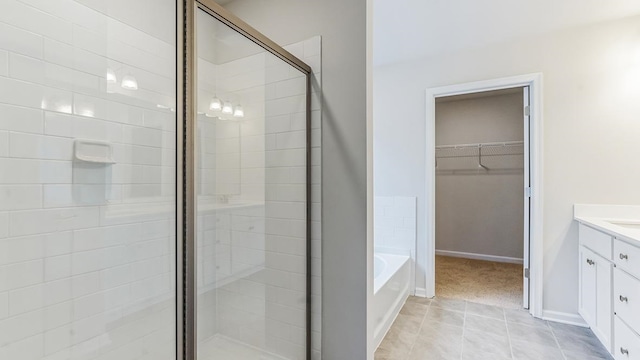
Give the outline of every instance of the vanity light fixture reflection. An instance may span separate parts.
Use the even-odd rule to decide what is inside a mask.
[[[221,111],[223,107],[222,104],[221,100],[216,96],[214,96],[211,101],[210,104],[209,109],[215,111]]]
[[[117,78],[116,74],[114,70],[110,68],[107,68],[106,75],[106,80],[108,84],[113,84],[117,83]]]
[[[136,78],[131,75],[125,75],[122,80],[121,87],[127,90],[137,90],[138,88],[138,84]]]
[[[241,105],[237,105],[235,108],[233,115],[235,117],[239,118],[243,118],[244,116],[244,111]]]
[[[233,108],[232,104],[228,101],[225,101],[222,107],[222,113],[225,114],[232,114],[233,112]]]

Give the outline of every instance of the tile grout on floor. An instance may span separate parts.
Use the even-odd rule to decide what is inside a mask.
[[[413,316],[420,319],[416,334],[405,337],[407,348],[398,355],[391,357],[384,355],[385,351],[389,354],[393,354],[393,346],[403,346],[402,342],[396,343],[385,338],[380,346],[382,352],[376,352],[376,359],[395,360],[414,360],[449,359],[454,360],[469,359],[466,353],[482,356],[492,356],[491,352],[478,348],[474,350],[467,347],[465,343],[475,347],[473,340],[466,341],[467,330],[472,330],[470,326],[478,326],[469,322],[472,316],[487,319],[499,320],[504,326],[506,331],[501,335],[500,331],[492,333],[490,327],[482,330],[485,337],[480,346],[496,341],[489,349],[497,349],[501,346],[507,350],[500,342],[506,340],[508,347],[508,352],[493,355],[497,359],[542,359],[538,355],[550,360],[569,360],[568,349],[564,348],[557,336],[557,330],[548,321],[538,320],[532,317],[524,310],[507,309],[464,301],[460,308],[460,300],[438,298],[416,301],[414,297],[410,297],[405,306],[411,309],[404,313],[401,322],[394,322],[392,327],[396,327],[393,332],[396,336],[403,334],[402,324],[409,324],[408,320]],[[523,351],[522,346],[523,339],[515,339],[511,329],[520,328],[520,333],[528,333],[535,329],[543,329],[551,342],[546,344],[541,340],[527,342],[528,348]],[[581,338],[588,336],[589,341],[595,341],[595,335],[587,333],[580,327],[568,325],[562,325],[567,327],[562,331]],[[456,328],[460,330],[459,336],[460,342],[457,349],[450,348],[452,344],[444,334],[443,338],[439,336],[442,331],[446,332]],[[576,355],[596,359],[611,360],[609,356],[590,353],[586,354],[580,351],[570,350]],[[445,316],[450,316],[461,313],[462,322],[456,323]],[[438,318],[430,322],[429,315],[439,308]],[[429,328],[437,330],[430,335],[425,337]],[[519,346],[518,353],[514,345],[514,340],[518,340]],[[471,304],[479,305],[480,308],[470,309]],[[435,353],[448,351],[449,356]],[[497,313],[490,315],[492,310],[500,313],[499,319]],[[481,313],[481,309],[486,309],[487,313]],[[416,313],[416,309],[420,309],[420,313]]]
[[[509,327],[507,322],[506,315],[505,311],[503,309],[502,315],[503,313],[503,319],[504,321],[507,334],[507,339],[508,337],[510,352],[512,360],[513,359],[515,358],[513,348],[513,346],[510,333],[509,331]]]
[[[547,324],[547,325],[549,328],[557,345],[561,352],[564,360],[567,360],[567,357],[564,350],[560,344],[558,340],[554,330],[552,326],[551,327],[548,321]]]

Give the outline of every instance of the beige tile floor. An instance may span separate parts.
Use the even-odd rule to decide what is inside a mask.
[[[418,297],[410,297],[375,354],[375,359],[412,360],[436,360],[443,359],[482,360],[486,359],[497,360],[515,359],[532,360],[581,360],[612,359],[588,328],[553,323],[533,318],[525,310],[497,307],[456,299],[436,298],[432,300]]]

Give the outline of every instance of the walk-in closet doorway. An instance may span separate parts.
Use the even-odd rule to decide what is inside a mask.
[[[427,238],[422,245],[427,258],[425,293],[426,297],[441,296],[450,297],[454,294],[467,300],[485,302],[491,305],[526,308],[533,316],[541,317],[542,288],[541,283],[541,184],[542,125],[540,95],[541,75],[536,74],[432,89],[427,91],[427,169],[426,177],[427,193]]]

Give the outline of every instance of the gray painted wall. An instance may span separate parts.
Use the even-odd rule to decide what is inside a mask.
[[[344,1],[340,0],[235,0],[225,7],[279,44],[290,44],[318,35],[322,36],[322,86],[323,90],[322,125],[322,222],[322,358],[334,360],[358,360],[366,358],[367,346],[367,316],[366,312],[367,294],[367,213],[366,102],[366,28],[367,4],[365,0]]]
[[[505,155],[507,156],[485,157],[483,163],[492,170],[477,170],[477,158],[440,159],[436,179],[436,250],[443,250],[522,259],[523,255],[523,155]],[[506,92],[492,92],[490,96],[468,98],[454,97],[436,103],[436,145],[443,145],[513,141],[523,141],[523,96],[522,89]]]

